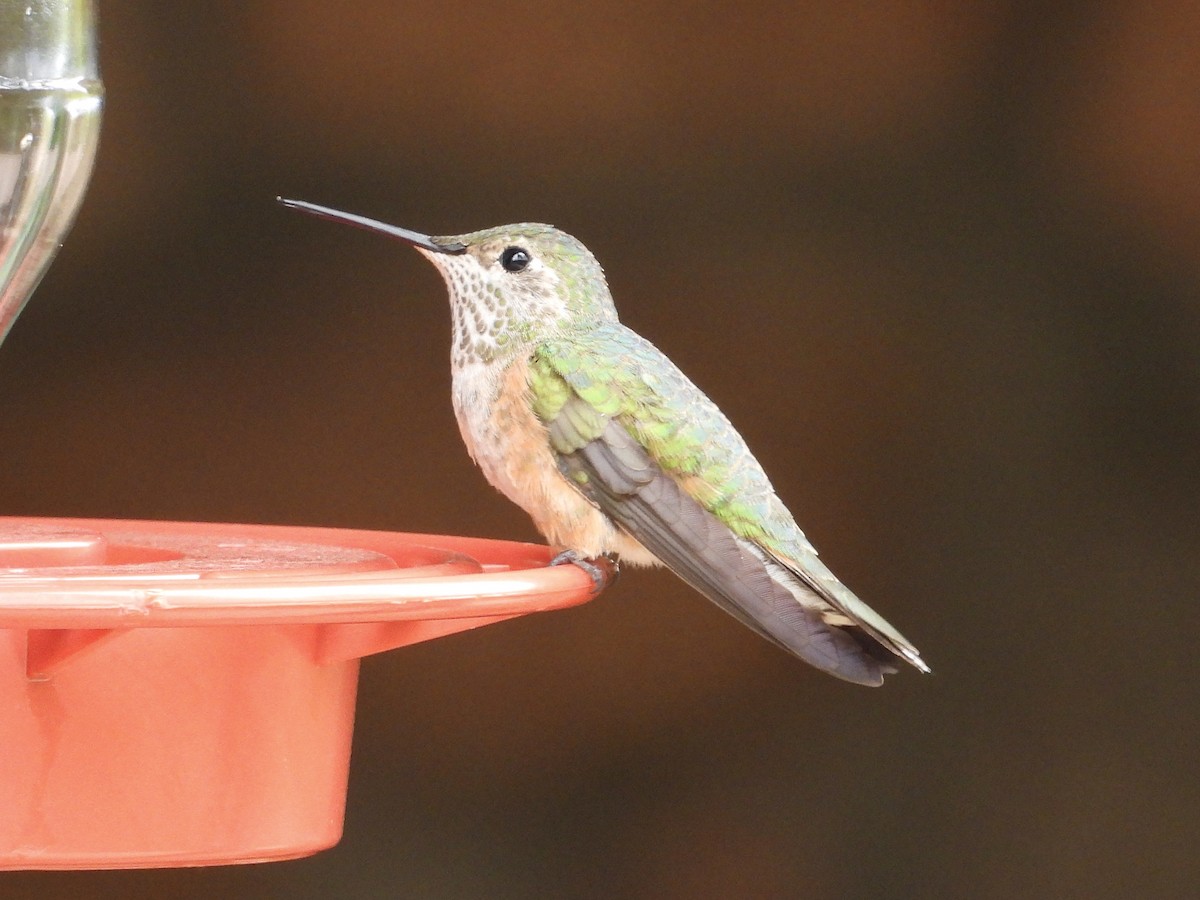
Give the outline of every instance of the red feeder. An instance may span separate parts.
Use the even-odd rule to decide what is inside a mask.
[[[576,566],[547,567],[551,551],[543,546],[489,540],[340,529],[166,522],[0,517],[0,796],[0,869],[78,869],[223,864],[304,856],[337,843],[342,829],[359,659],[366,655],[534,612],[580,604],[597,593],[591,578]]]

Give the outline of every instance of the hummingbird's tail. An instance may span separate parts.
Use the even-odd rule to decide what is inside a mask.
[[[902,659],[928,672],[914,647],[829,574],[851,602],[829,602],[829,588],[821,577],[812,581],[754,543],[741,538],[685,491],[678,481],[663,471],[622,427],[610,421],[602,437],[561,458],[560,466],[568,477],[582,474],[583,491],[606,513],[683,580],[755,632],[821,670],[848,681],[871,686],[882,685],[885,675],[896,672]],[[814,556],[812,572],[829,573]]]
[[[765,560],[773,578],[792,592],[799,604],[819,613],[826,625],[846,629],[868,653],[881,660],[905,661],[926,674],[932,671],[921,658],[918,649],[872,608],[863,602],[828,569],[807,542],[792,542],[793,554],[785,555],[780,550],[755,547],[756,551]]]
[[[815,618],[827,628],[851,638],[866,655],[880,664],[882,675],[897,672],[896,663],[903,661],[926,673],[931,671],[921,658],[917,649],[881,616],[860,600],[821,563],[814,552],[802,563],[782,558],[751,544],[749,550],[762,559],[772,580],[791,595],[794,606],[802,610],[805,623]],[[785,610],[779,614],[785,619],[801,614]]]
[[[831,610],[804,583],[763,554],[757,546],[738,538],[714,518],[715,527],[709,533],[702,569],[665,561],[677,574],[734,618],[781,648],[825,672],[852,683],[873,686],[882,685],[885,675],[897,673],[902,657],[863,625]]]

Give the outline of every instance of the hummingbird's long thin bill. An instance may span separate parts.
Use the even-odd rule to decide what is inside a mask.
[[[305,201],[276,197],[277,201],[284,206],[307,213],[313,216],[351,225],[390,236],[417,247],[440,253],[456,254],[464,252],[467,247],[458,243],[441,244],[435,241],[433,237],[355,214],[334,209]]]

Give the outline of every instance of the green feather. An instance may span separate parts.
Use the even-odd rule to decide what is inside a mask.
[[[535,412],[547,426],[556,451],[567,456],[601,435],[609,419],[617,421],[663,471],[672,476],[689,496],[741,538],[756,545],[799,576],[837,608],[889,640],[912,660],[920,660],[914,647],[885,620],[853,594],[826,567],[772,487],[767,476],[726,416],[653,344],[618,323],[606,322],[565,338],[543,342],[536,347],[532,356],[530,382]]]
[[[582,337],[544,342],[534,352],[529,369],[535,415],[551,426],[558,453],[569,453],[600,435],[608,419],[615,419],[642,445],[657,464],[680,481],[689,494],[740,536],[783,554],[814,552],[772,489],[769,480],[727,418],[654,345],[617,323],[604,323]]]

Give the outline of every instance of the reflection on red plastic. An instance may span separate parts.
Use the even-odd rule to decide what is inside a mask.
[[[581,604],[596,593],[591,578],[575,566],[547,567],[551,551],[543,546],[477,539],[321,528],[138,521],[0,518],[0,784],[0,869],[95,868],[222,864],[303,856],[334,844],[341,835],[359,657],[529,613]]]

